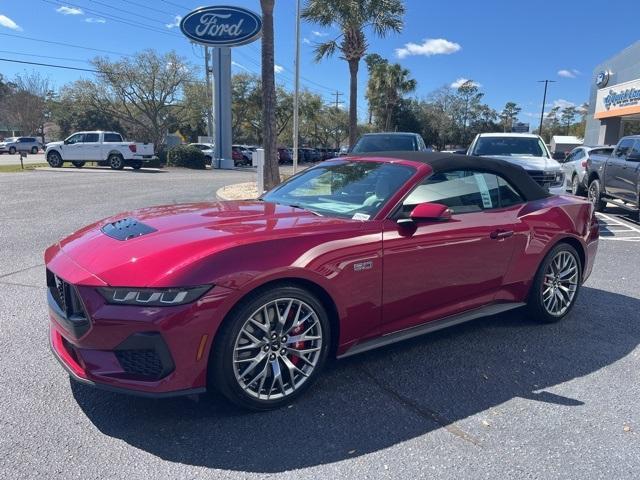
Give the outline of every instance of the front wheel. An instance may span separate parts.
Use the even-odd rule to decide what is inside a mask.
[[[575,248],[565,243],[559,243],[545,257],[534,279],[529,296],[527,306],[532,317],[540,322],[547,323],[557,322],[567,315],[574,305],[580,288],[582,273],[581,261]]]
[[[572,195],[579,196],[585,195],[584,194],[584,188],[581,183],[577,174],[574,174],[572,178],[571,187],[571,191]]]
[[[598,179],[594,179],[589,183],[588,194],[588,198],[594,207],[595,212],[601,212],[604,210],[606,202],[602,201],[602,194],[600,182]]]
[[[117,154],[113,154],[109,156],[108,161],[110,168],[114,169],[115,170],[122,170],[124,167],[124,162],[123,157]]]
[[[300,395],[314,382],[322,369],[327,357],[331,337],[328,316],[321,302],[308,291],[293,285],[284,285],[254,294],[243,302],[226,320],[217,337],[212,350],[209,367],[209,385],[214,386],[228,399],[239,406],[253,410],[271,410],[287,404]]]
[[[59,153],[55,151],[51,151],[47,156],[47,161],[52,168],[59,168],[63,166],[63,160]]]
[[[12,147],[9,148],[9,154],[14,155],[16,152],[16,148],[12,146]]]

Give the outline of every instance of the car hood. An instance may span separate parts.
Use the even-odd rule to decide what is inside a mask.
[[[57,146],[63,145],[65,143],[62,141],[55,141],[53,142],[49,142],[45,145],[48,149],[48,147]]]
[[[526,170],[534,170],[553,171],[561,169],[561,165],[556,161],[550,158],[531,156],[520,156],[498,155],[491,155],[490,157],[502,160],[522,166]]]
[[[254,242],[276,240],[339,228],[351,224],[356,228],[362,222],[319,216],[305,210],[261,201],[235,201],[161,206],[136,210],[105,219],[76,232],[49,249],[45,255],[45,259],[52,270],[64,278],[64,273],[56,269],[60,265],[58,257],[64,257],[62,264],[69,260],[84,273],[81,282],[87,279],[96,279],[105,284],[115,286],[176,286],[188,276],[184,273],[199,261],[224,250]],[[126,240],[118,240],[103,233],[102,227],[125,218],[134,218],[138,221],[154,231]],[[73,277],[65,280],[75,283]]]

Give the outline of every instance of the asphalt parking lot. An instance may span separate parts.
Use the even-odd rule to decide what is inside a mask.
[[[226,184],[251,180],[251,173],[235,171],[194,172],[173,170],[160,174],[124,170],[113,175],[35,172],[0,175],[0,377],[3,386],[0,419],[0,478],[129,479],[171,478],[403,478],[530,478],[637,479],[640,460],[640,226],[626,220],[622,212],[611,211],[600,217],[604,232],[593,274],[582,290],[574,311],[558,325],[537,325],[517,311],[481,320],[334,363],[309,393],[288,408],[268,413],[244,413],[215,398],[147,400],[100,391],[73,383],[49,352],[42,252],[48,245],[85,224],[120,211],[151,205],[214,199],[216,189]]]

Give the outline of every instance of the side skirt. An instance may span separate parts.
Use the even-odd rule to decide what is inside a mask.
[[[512,303],[506,303],[492,304],[458,314],[446,317],[413,327],[406,329],[386,334],[382,336],[356,344],[337,358],[344,358],[411,338],[429,333],[479,318],[494,315],[527,305],[522,302],[516,302]]]

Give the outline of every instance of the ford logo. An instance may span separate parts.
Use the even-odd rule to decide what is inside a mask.
[[[229,47],[243,45],[254,41],[261,36],[262,24],[261,17],[252,11],[237,7],[229,6],[211,6],[197,9],[187,14],[180,22],[180,27],[183,34],[196,43],[214,47]]]

